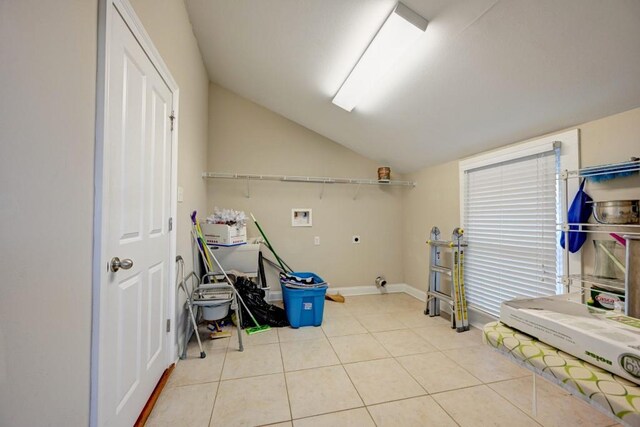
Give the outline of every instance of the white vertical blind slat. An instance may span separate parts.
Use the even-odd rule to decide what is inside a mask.
[[[558,152],[551,151],[540,154],[471,170],[465,172],[464,212],[463,217],[466,238],[469,244],[466,251],[465,284],[468,304],[498,316],[501,302],[518,297],[535,297],[556,294],[556,275],[558,268],[556,223],[558,214],[558,199],[556,177],[558,170]]]

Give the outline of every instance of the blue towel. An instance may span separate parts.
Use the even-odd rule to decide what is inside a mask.
[[[582,180],[579,189],[574,198],[568,211],[568,223],[586,223],[591,215],[593,207],[591,203],[593,199],[584,191],[585,180]],[[573,253],[577,252],[583,245],[587,237],[587,233],[578,231],[573,232],[569,230],[568,234],[569,242],[569,252]],[[561,236],[560,243],[563,249],[565,246],[565,233],[562,231]],[[570,230],[578,230],[579,226],[570,226]]]

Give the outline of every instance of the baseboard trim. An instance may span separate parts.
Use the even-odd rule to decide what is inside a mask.
[[[407,288],[414,289],[417,293],[421,292],[403,283],[399,283],[395,284],[388,284],[384,287],[378,287],[374,285],[343,287],[332,287],[327,290],[327,293],[331,294],[335,294],[339,293],[344,296],[381,295],[379,294],[400,293],[406,293],[419,299],[426,302],[426,299],[422,299],[414,293],[407,292]],[[269,301],[282,301],[282,291],[269,291]]]
[[[418,289],[414,287],[407,284],[403,285],[405,286],[404,292],[412,296],[417,299],[426,303],[426,292]]]
[[[372,285],[344,287],[329,288],[326,293],[334,294],[339,293],[344,296],[351,296],[374,295],[396,293],[404,293],[426,303],[426,292],[404,283],[398,283],[396,284],[389,284],[382,288]],[[469,323],[473,326],[481,329],[484,324],[490,321],[497,320],[477,312],[471,308],[469,310]],[[282,291],[269,291],[268,298],[269,302],[282,301]],[[450,320],[450,312],[448,303],[441,303],[440,312],[443,318]]]

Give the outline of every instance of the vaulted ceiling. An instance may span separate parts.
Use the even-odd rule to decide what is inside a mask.
[[[190,17],[211,81],[220,85],[365,156],[404,173],[640,106],[640,0],[402,0],[406,5],[430,21],[425,34],[378,83],[378,87],[349,113],[332,104],[331,100],[395,4],[395,0],[186,0]]]

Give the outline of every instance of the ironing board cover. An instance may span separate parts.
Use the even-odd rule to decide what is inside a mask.
[[[501,322],[497,321],[486,324],[483,329],[483,341],[498,351],[505,354],[517,363],[539,374],[566,389],[576,396],[584,400],[604,413],[616,418],[624,424],[630,426],[640,426],[640,386],[565,353],[534,338],[509,327]]]

